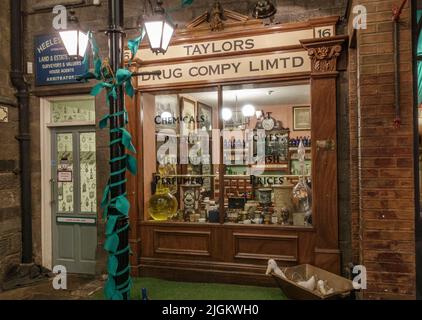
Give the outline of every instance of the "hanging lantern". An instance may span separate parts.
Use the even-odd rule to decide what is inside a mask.
[[[161,53],[164,54],[166,53],[172,37],[175,30],[174,26],[168,18],[163,7],[163,1],[157,0],[156,6],[153,10],[152,15],[143,17],[143,24],[149,39],[150,47],[153,52],[157,54]]]
[[[84,33],[80,30],[79,25],[78,19],[75,15],[75,11],[71,9],[68,18],[68,26],[67,30],[59,32],[62,42],[64,45],[68,54],[69,58],[75,60],[83,60],[87,49],[89,40],[88,35]]]
[[[269,1],[258,1],[253,11],[253,17],[257,19],[265,19],[273,17],[276,14],[277,10],[275,6]]]

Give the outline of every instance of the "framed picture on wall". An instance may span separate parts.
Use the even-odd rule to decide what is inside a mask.
[[[176,119],[179,117],[179,99],[178,95],[160,95],[155,98],[156,109],[155,116],[156,131],[159,131],[163,129],[171,129],[177,132],[178,127],[178,123]]]
[[[181,119],[182,117],[181,128],[186,133],[195,130],[196,124],[196,102],[185,97],[181,97]]]
[[[311,108],[308,106],[301,106],[299,107],[293,107],[293,130],[296,131],[311,130]]]
[[[212,115],[212,107],[209,106],[200,102],[198,102],[198,126],[197,124],[198,129],[200,129],[208,131],[212,131],[213,116]]]

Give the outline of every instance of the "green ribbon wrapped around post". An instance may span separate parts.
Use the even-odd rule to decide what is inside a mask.
[[[130,265],[120,266],[118,260],[117,256],[131,251],[129,246],[118,251],[119,245],[119,233],[126,232],[129,228],[129,222],[119,229],[117,229],[118,222],[122,219],[128,219],[130,208],[130,203],[127,197],[127,193],[111,199],[111,189],[126,183],[126,179],[115,182],[112,184],[110,179],[105,188],[101,202],[101,207],[104,211],[104,217],[106,220],[105,232],[106,238],[104,248],[109,254],[107,265],[109,276],[104,290],[106,298],[112,300],[123,300],[123,294],[127,293],[129,298],[132,284],[130,276],[126,282],[117,287],[115,278],[124,274],[130,272]],[[92,32],[89,32],[89,42],[92,50],[94,70],[81,76],[80,80],[96,79],[100,82],[93,87],[91,91],[91,95],[96,96],[106,89],[106,99],[108,106],[110,102],[110,98],[117,99],[117,87],[124,86],[125,92],[129,97],[133,97],[135,92],[131,81],[132,77],[132,73],[127,68],[118,70],[114,76],[110,70],[109,66],[103,62],[99,55],[99,49]],[[110,145],[121,143],[125,149],[136,155],[136,149],[132,142],[132,137],[125,127],[129,120],[127,112],[125,111],[113,114],[107,114],[100,120],[99,125],[100,129],[104,129],[108,127],[111,120],[117,117],[125,116],[124,126],[111,131],[111,133],[119,133],[119,138],[113,141],[110,141]],[[126,170],[135,176],[137,172],[137,159],[132,155],[127,152],[124,156],[110,159],[110,164],[123,161],[125,165],[124,169],[110,173],[110,177],[117,177],[123,174]],[[138,51],[140,44],[145,36],[145,31],[141,31],[141,36],[133,40],[130,40],[128,46],[132,53],[131,61]],[[110,215],[110,208],[116,209],[116,214]],[[87,54],[84,59],[89,59]]]

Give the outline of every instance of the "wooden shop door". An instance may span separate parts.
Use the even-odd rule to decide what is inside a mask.
[[[52,198],[53,254],[53,267],[57,265],[65,266],[68,273],[89,274],[95,274],[95,257],[97,245],[97,212],[96,155],[96,134],[94,129],[53,129],[52,134]]]

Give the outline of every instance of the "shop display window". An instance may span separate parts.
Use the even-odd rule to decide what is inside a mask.
[[[182,90],[170,92],[146,93],[142,94],[144,149],[144,220],[168,222],[258,225],[312,227],[312,149],[310,83],[289,84],[262,84],[236,85],[196,90]]]

